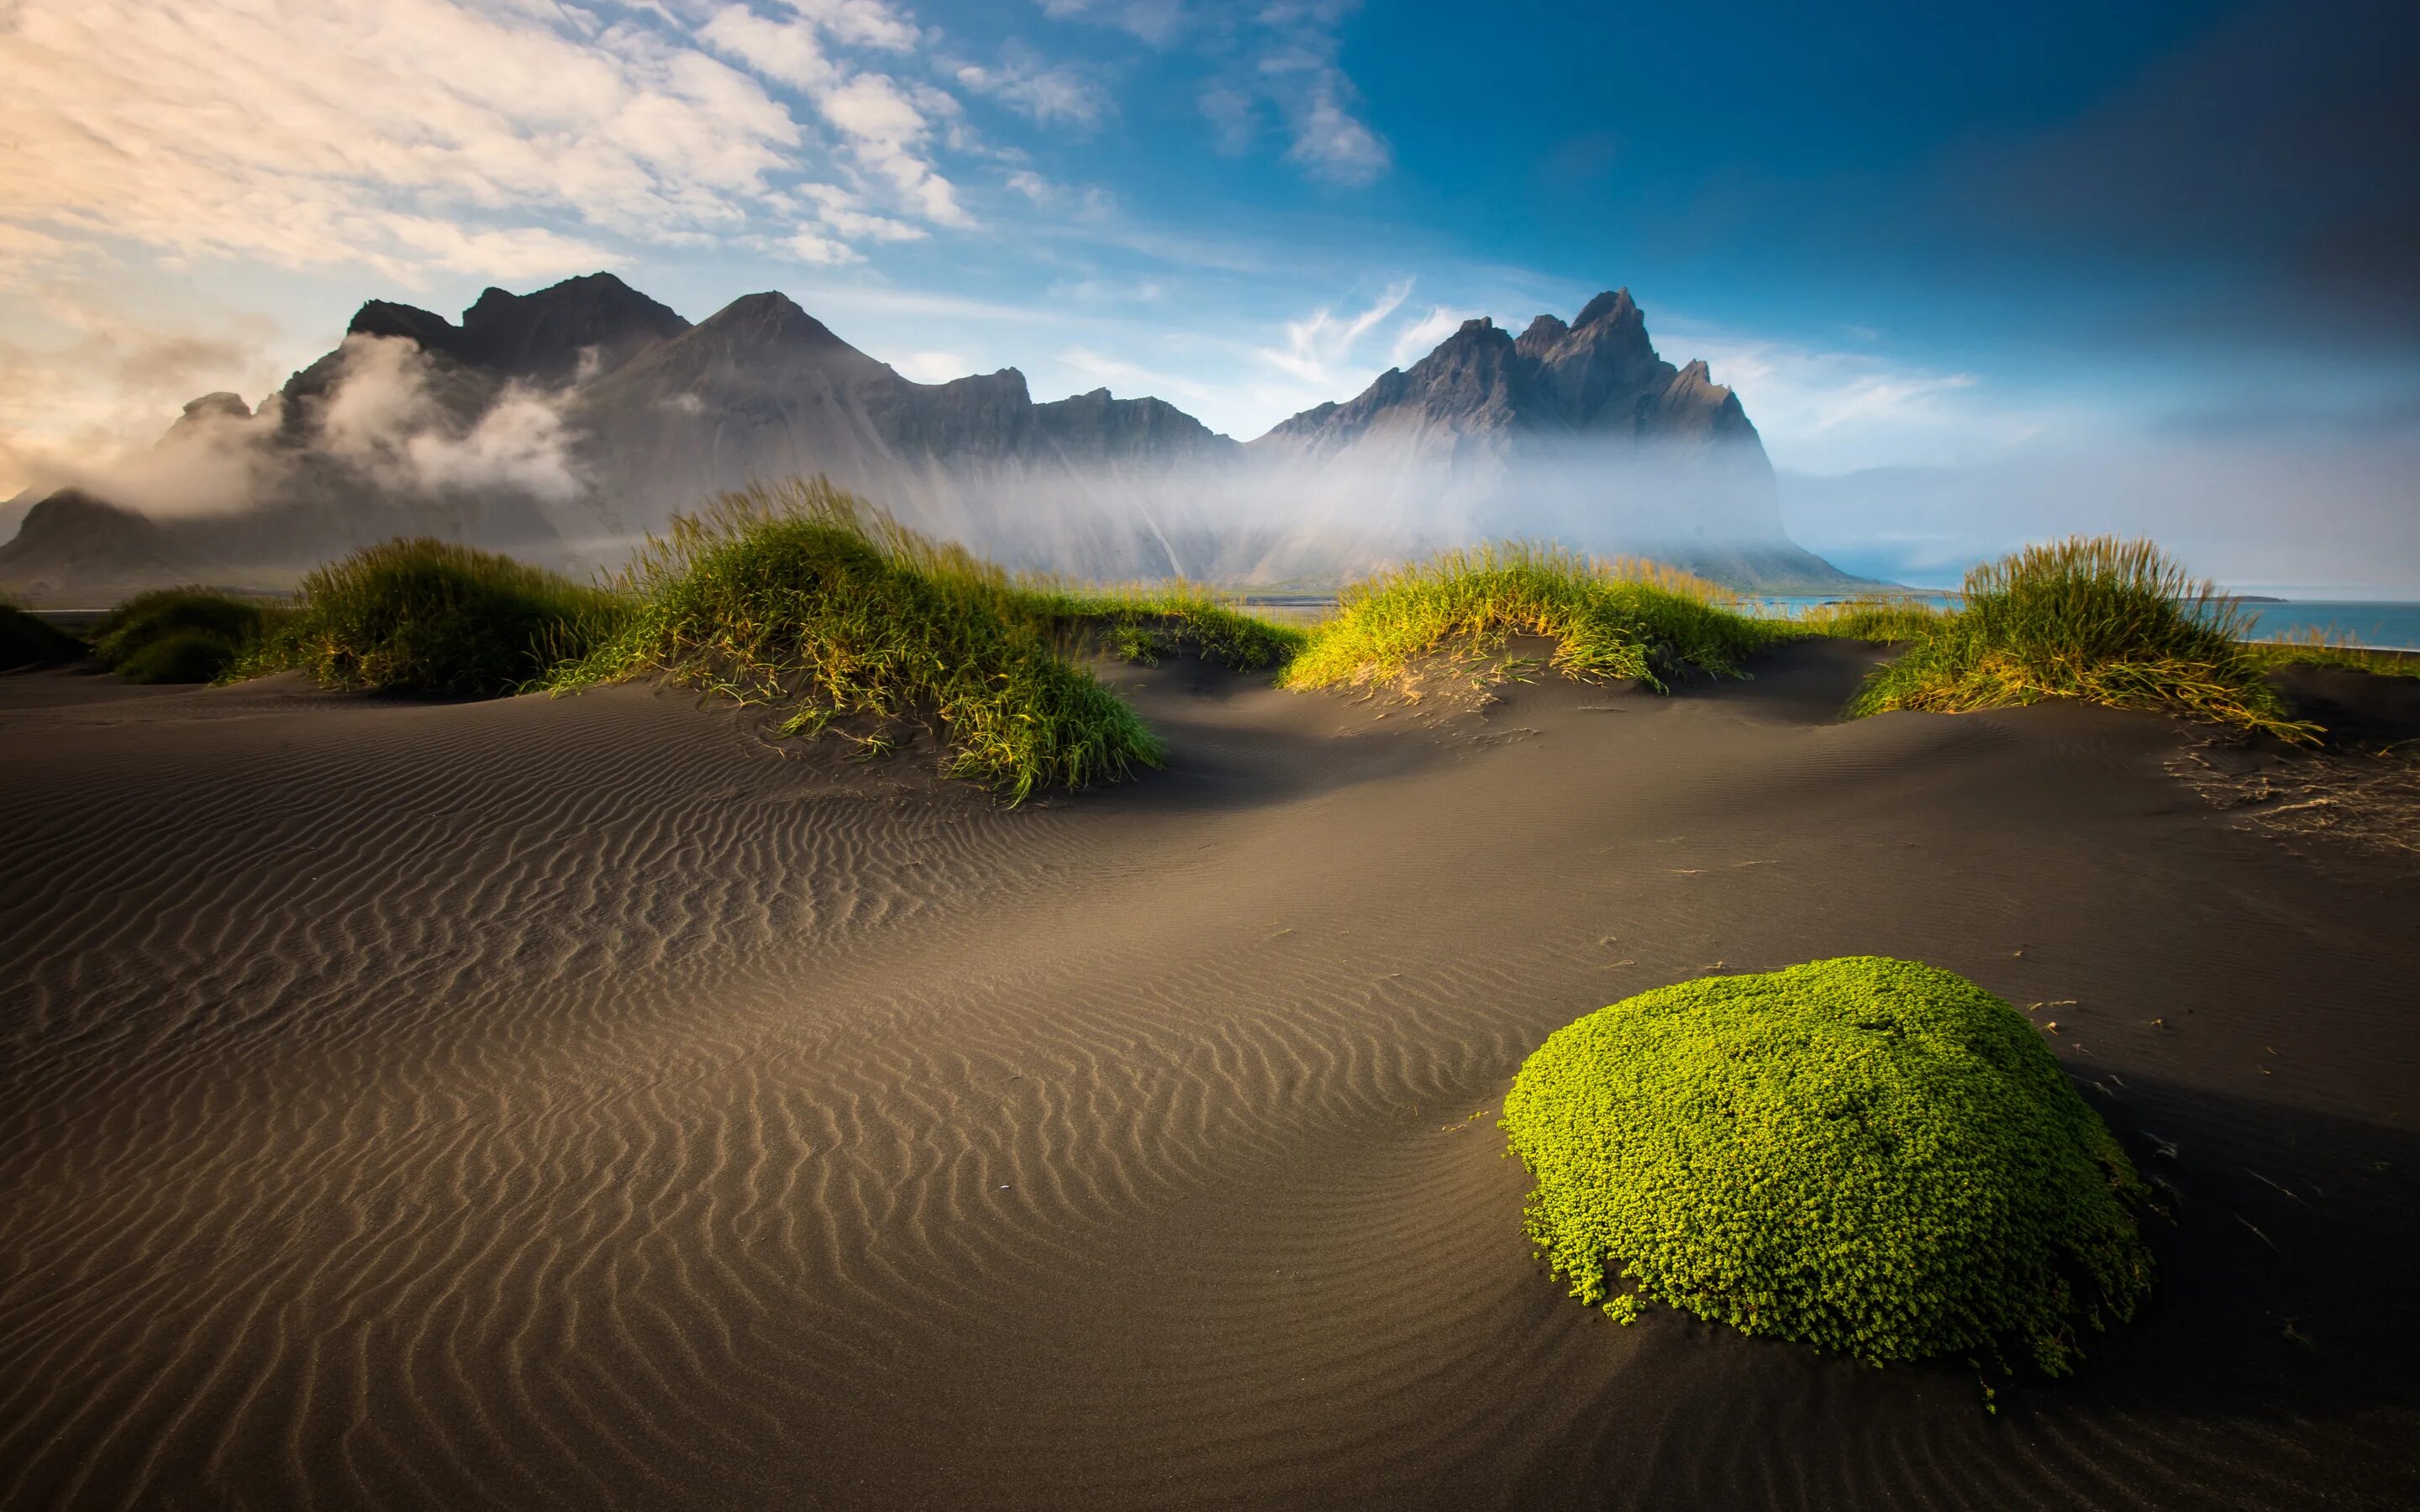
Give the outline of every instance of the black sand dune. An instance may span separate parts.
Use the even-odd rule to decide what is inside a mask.
[[[0,681],[0,1506],[1172,1506],[2397,1507],[2420,1503],[2420,1317],[2410,1289],[2420,1244],[2420,882],[2366,851],[2307,856],[2216,810],[2166,770],[2191,733],[2163,719],[2077,707],[1831,723],[1866,654],[1824,643],[1768,657],[1755,681],[1660,699],[1547,682],[1441,721],[1175,666],[1125,675],[1176,763],[1136,785],[1014,811],[924,779],[914,757],[869,767],[758,741],[743,716],[644,689],[445,707],[387,704],[263,686],[140,694],[56,672]],[[1571,1302],[1530,1258],[1494,1111],[1518,1061],[1554,1026],[1650,984],[1862,950],[1931,960],[2058,1021],[2055,1049],[2178,1211],[2150,1314],[2097,1344],[2077,1380],[2004,1392],[1997,1418],[1962,1368],[1869,1368],[1659,1314],[1626,1331]]]

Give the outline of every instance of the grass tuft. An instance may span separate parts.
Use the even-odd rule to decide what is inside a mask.
[[[1474,659],[1494,655],[1514,635],[1541,636],[1557,642],[1552,664],[1568,675],[1588,680],[1635,679],[1659,691],[1689,671],[1716,676],[1738,676],[1744,656],[1795,633],[1780,623],[1757,621],[1740,611],[1734,595],[1708,581],[1659,563],[1634,559],[1602,560],[1533,544],[1512,543],[1452,549],[1347,588],[1333,616],[1314,626],[1280,681],[1295,688],[1404,684],[1417,660],[1441,652]]]
[[[817,733],[843,717],[873,722],[868,751],[895,748],[898,725],[929,717],[942,730],[947,773],[985,781],[1016,804],[1041,788],[1078,788],[1163,762],[1161,744],[1130,708],[1064,651],[1056,638],[1095,612],[1090,598],[1021,590],[1000,569],[955,545],[933,542],[820,479],[734,492],[645,545],[617,584],[631,607],[619,631],[551,675],[561,691],[651,673],[750,702],[793,705],[784,733]]]
[[[203,588],[190,586],[146,591],[117,605],[94,627],[94,654],[125,681],[143,684],[210,683],[225,675],[284,624],[289,613],[284,607]]]
[[[90,654],[85,642],[6,599],[0,597],[0,671],[75,661]]]
[[[1810,606],[1786,622],[1810,635],[1883,643],[1917,640],[1936,632],[1954,612],[1919,598],[1871,596]]]
[[[366,548],[306,575],[293,615],[243,657],[236,671],[247,677],[291,668],[307,671],[327,687],[450,697],[488,697],[516,691],[547,674],[558,661],[584,655],[618,625],[624,607],[614,594],[495,553],[428,538],[411,538]]]
[[[2033,548],[1970,570],[1964,581],[1962,609],[1926,627],[1904,655],[1876,670],[1849,707],[1852,717],[1900,709],[1962,712],[2066,698],[2126,707],[2171,710],[2307,744],[2318,738],[2319,727],[2294,719],[2263,677],[2261,661],[2240,644],[2250,621],[2245,611],[2209,582],[2193,579],[2149,541],[2078,537]]]
[[[1104,649],[1121,660],[1154,666],[1168,656],[1186,653],[1241,671],[1269,671],[1283,665],[1298,654],[1308,639],[1304,631],[1250,613],[1205,586],[1188,583],[1105,587],[1041,582],[1022,584],[1016,591],[1017,612],[1062,634],[1095,636]]]
[[[1656,1301],[1754,1335],[1770,1335],[1876,1362],[1993,1352],[2014,1341],[2051,1375],[2072,1368],[2079,1328],[2129,1318],[2150,1286],[2151,1262],[2130,1209],[2149,1193],[2102,1120],[2086,1105],[2032,1026],[2006,1002],[1947,971],[1890,958],[1852,956],[1757,975],[1701,979],[1636,995],[1558,1030],[1524,1063],[1503,1104],[1501,1126],[1537,1184],[1527,1204],[1527,1230],[1578,1298],[1627,1321]]]
[[[2243,648],[2247,656],[2263,670],[2292,666],[2328,667],[2379,675],[2420,678],[2420,653],[2380,649],[2347,644],[2312,626],[2298,634],[2282,634],[2268,640],[2250,642]]]

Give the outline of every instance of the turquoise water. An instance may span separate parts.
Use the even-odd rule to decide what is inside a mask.
[[[2333,640],[2366,646],[2420,651],[2420,603],[2387,601],[2305,601],[2245,604],[2254,618],[2254,639],[2271,639],[2282,635],[2298,638],[2317,629]],[[1761,600],[1766,613],[1785,614],[1835,599],[1801,596]],[[1926,594],[1908,595],[1941,606],[1954,603],[1952,594]]]

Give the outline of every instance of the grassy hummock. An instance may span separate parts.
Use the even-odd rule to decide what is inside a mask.
[[[2318,736],[2317,727],[2295,720],[2263,677],[2260,658],[2242,645],[2250,623],[2246,611],[2207,581],[2195,579],[2149,541],[2076,537],[2024,550],[1970,571],[1963,584],[1963,607],[1920,635],[1906,653],[1874,671],[1849,708],[1853,717],[1900,709],[1962,712],[2065,698],[2125,707],[2166,709],[2307,743]]]
[[[274,633],[288,612],[280,606],[197,586],[146,591],[114,607],[93,630],[93,653],[123,680],[142,684],[209,683],[225,676],[247,654]]]
[[[2150,1261],[2129,1207],[2147,1191],[2107,1128],[2082,1101],[2031,1026],[2003,1000],[1944,969],[1882,957],[1844,957],[1765,974],[1701,979],[1632,996],[1557,1031],[1522,1067],[1504,1103],[1501,1124],[1537,1184],[1528,1202],[1527,1229],[1577,1297],[1626,1321],[1658,1301],[1716,1321],[1873,1361],[1993,1353],[2014,1340],[2052,1375],[2073,1367],[2079,1327],[2129,1319],[2150,1285]]]
[[[365,548],[306,575],[292,616],[244,656],[236,671],[245,676],[299,668],[328,687],[451,697],[488,697],[517,691],[548,673],[561,660],[584,654],[617,625],[624,607],[613,594],[501,555],[430,538],[412,538]]]
[[[998,568],[955,546],[931,542],[821,480],[726,495],[705,515],[676,518],[670,534],[644,547],[618,584],[631,607],[625,624],[586,656],[556,669],[551,686],[566,690],[636,675],[656,674],[744,701],[795,706],[783,732],[814,734],[842,722],[872,724],[870,733],[846,732],[872,749],[889,748],[897,726],[928,717],[941,727],[948,774],[984,780],[1016,803],[1039,788],[1076,788],[1163,762],[1161,745],[1137,715],[1063,648],[1061,638],[1089,613],[1084,595],[1021,590]]]
[[[1308,640],[1305,632],[1244,610],[1207,587],[1189,583],[1109,587],[1042,582],[1022,584],[1013,590],[1016,613],[1063,635],[1095,637],[1103,649],[1121,659],[1151,666],[1174,655],[1188,654],[1238,671],[1271,671],[1292,659]]]
[[[1495,654],[1512,636],[1542,636],[1557,643],[1551,664],[1568,675],[1588,680],[1635,679],[1658,691],[1686,672],[1738,676],[1741,658],[1796,632],[1776,622],[1760,622],[1741,612],[1732,595],[1711,582],[1660,564],[1633,559],[1609,561],[1518,542],[1453,549],[1347,588],[1333,616],[1314,626],[1281,680],[1295,689],[1402,683],[1419,659],[1441,653],[1478,658]]]
[[[1885,643],[1920,640],[1939,630],[1952,615],[1952,611],[1923,600],[1908,597],[1867,596],[1811,606],[1787,622],[1806,633],[1817,636]]]
[[[2251,642],[2243,648],[2248,657],[2265,670],[2295,666],[2310,666],[2363,672],[2373,675],[2420,678],[2420,654],[2353,645],[2315,627],[2297,634],[2282,634],[2265,640]]]
[[[73,661],[90,654],[85,642],[6,599],[0,597],[0,671]]]

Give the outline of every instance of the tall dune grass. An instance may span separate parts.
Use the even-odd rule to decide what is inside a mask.
[[[235,671],[244,677],[291,668],[307,671],[326,687],[455,697],[483,697],[513,692],[543,677],[560,661],[584,655],[618,626],[626,606],[613,594],[501,555],[430,538],[410,538],[365,548],[305,576],[293,615],[241,659]]]
[[[118,604],[94,627],[93,653],[124,681],[147,684],[209,683],[228,673],[243,657],[275,633],[291,614],[285,607],[201,587],[188,586],[147,591]]]
[[[1019,583],[1013,591],[1016,613],[1062,635],[1091,640],[1120,659],[1149,665],[1186,653],[1236,671],[1271,671],[1291,659],[1306,642],[1306,632],[1250,612],[1206,586],[1186,582],[1109,586],[1041,580]]]
[[[1490,656],[1512,636],[1538,636],[1556,642],[1551,665],[1570,675],[1587,680],[1635,679],[1662,692],[1670,680],[1691,673],[1737,676],[1744,656],[1796,633],[1783,623],[1760,621],[1742,613],[1735,596],[1712,582],[1665,565],[1637,559],[1599,560],[1550,547],[1515,542],[1453,549],[1346,588],[1332,617],[1314,626],[1281,680],[1295,689],[1401,682],[1419,658],[1442,653],[1470,658]]]
[[[89,653],[85,642],[0,596],[0,671],[76,661]]]
[[[1883,643],[1919,640],[1938,629],[1955,611],[1916,598],[1868,596],[1812,606],[1791,617],[1787,623],[1807,634]]]
[[[2315,626],[2297,633],[2283,633],[2264,640],[2251,642],[2244,648],[2248,656],[2261,667],[2317,666],[2358,671],[2378,675],[2420,678],[2420,652],[2402,652],[2352,645]]]
[[[2295,720],[2262,677],[2262,665],[2242,644],[2250,618],[2236,602],[2190,574],[2149,541],[2074,537],[2029,548],[1969,571],[1963,584],[1963,608],[1926,628],[1905,654],[1874,671],[1849,708],[1854,717],[1901,709],[1952,712],[2001,707],[2062,697],[2124,707],[2167,709],[2304,743],[2317,738],[2317,727]]]
[[[731,493],[646,544],[616,584],[632,608],[618,631],[552,673],[551,684],[563,691],[651,672],[747,702],[791,705],[784,733],[817,733],[841,719],[872,723],[872,733],[851,734],[876,748],[892,744],[896,726],[929,717],[940,729],[948,774],[986,781],[1015,804],[1045,787],[1078,788],[1163,762],[1161,744],[1135,713],[1064,650],[1053,632],[1072,628],[1088,607],[1080,594],[1034,594],[958,545],[932,541],[820,480]]]

